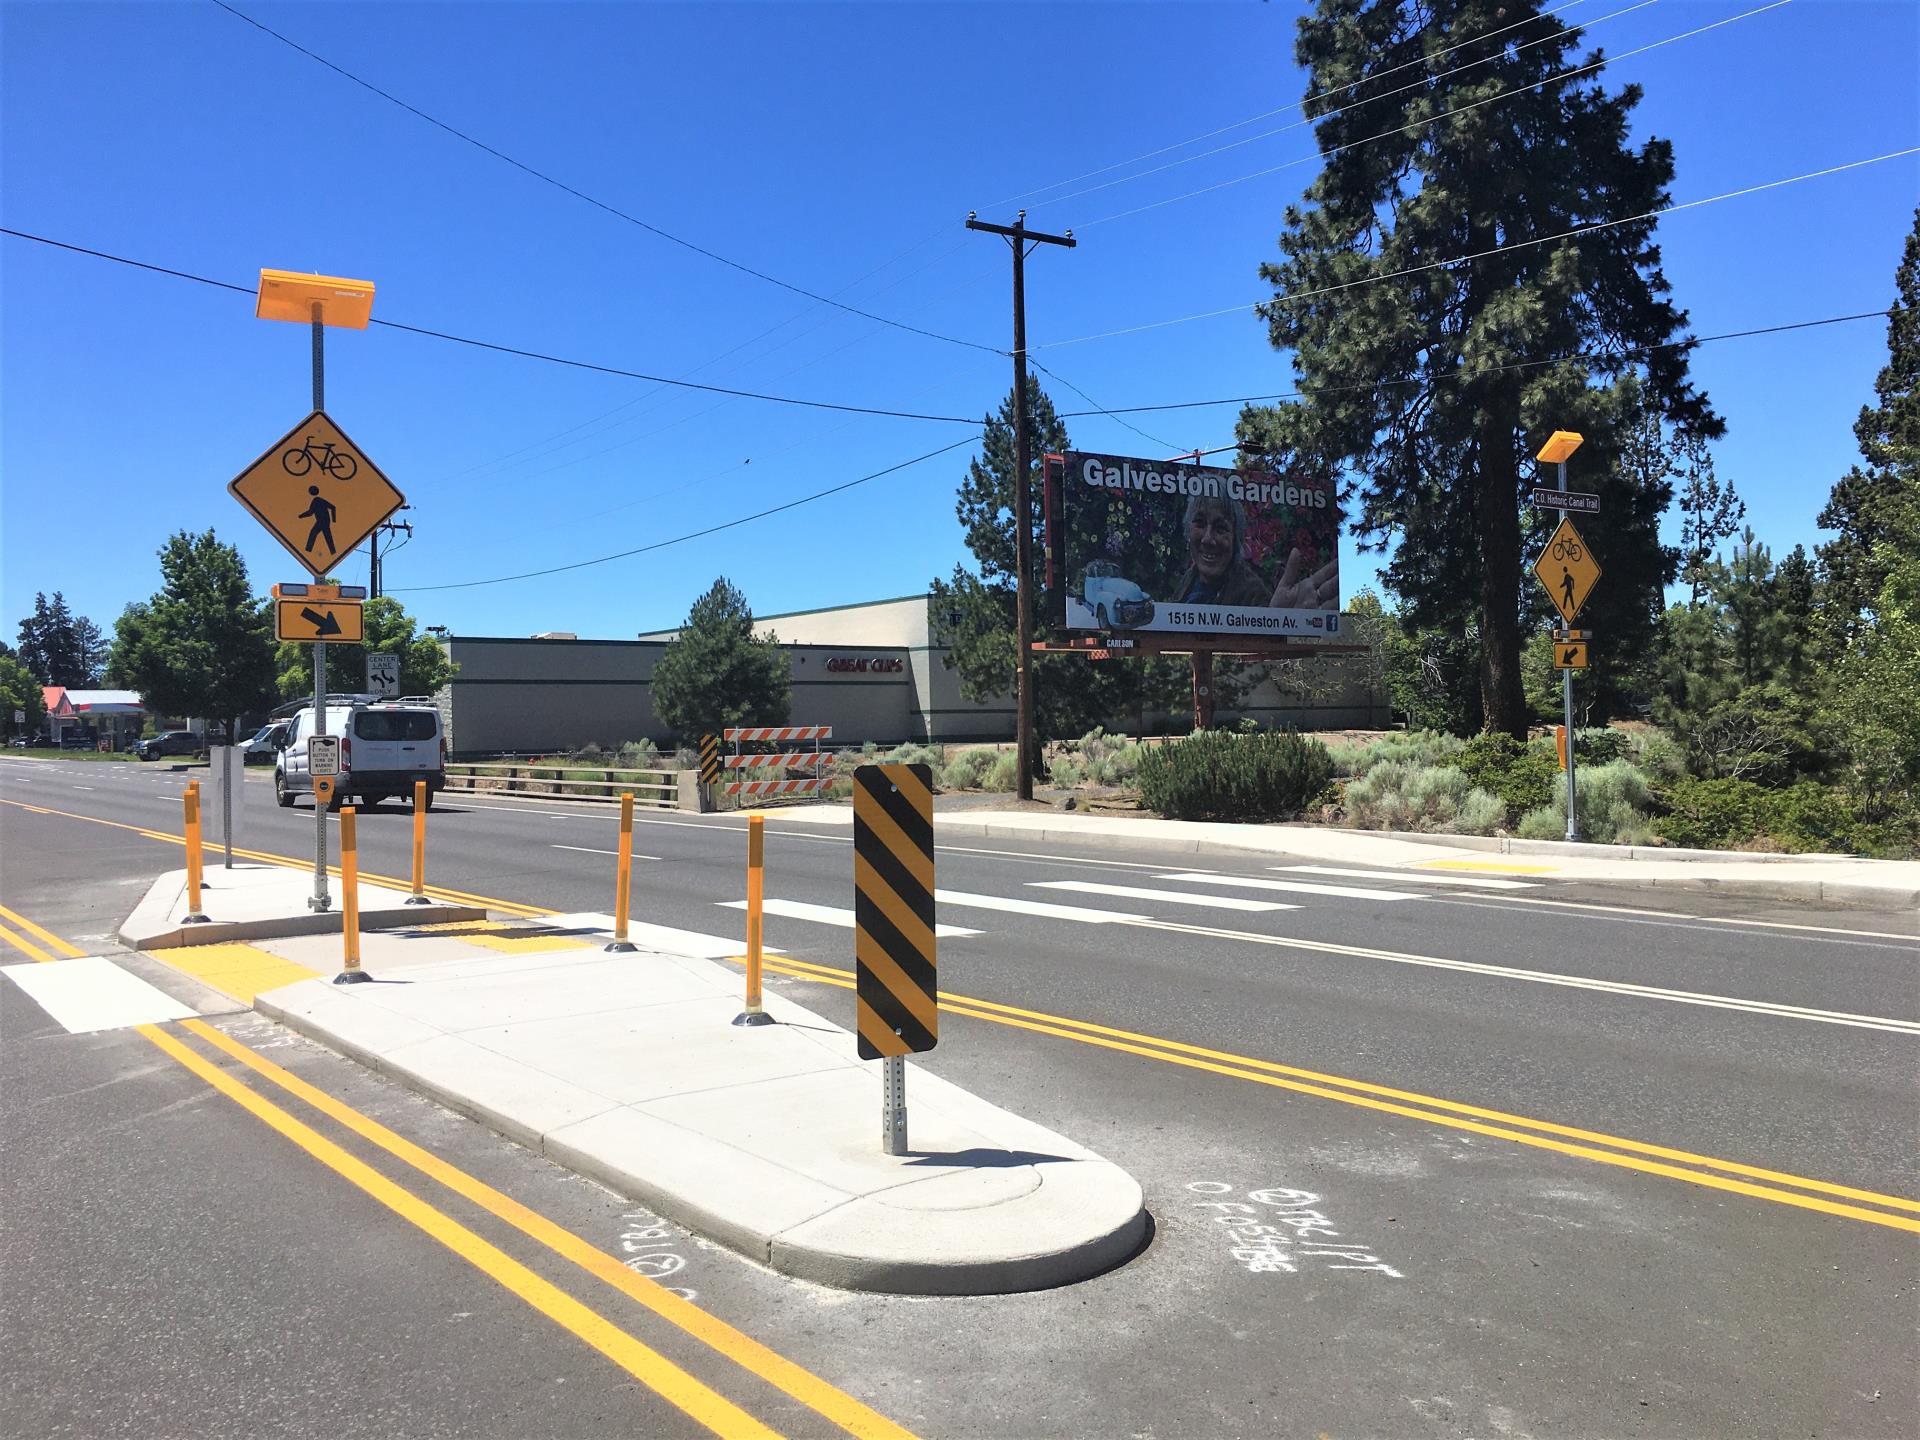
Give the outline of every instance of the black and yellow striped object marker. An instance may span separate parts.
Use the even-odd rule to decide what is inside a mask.
[[[719,782],[722,766],[720,752],[720,743],[717,737],[710,733],[702,736],[699,743],[699,772],[702,783],[710,786]]]
[[[883,1059],[932,1050],[938,1038],[933,836],[930,771],[926,764],[863,765],[854,772],[854,828],[857,1051],[862,1059]]]

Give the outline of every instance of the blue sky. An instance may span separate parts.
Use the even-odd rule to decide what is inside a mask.
[[[410,103],[654,225],[793,283],[929,330],[1002,348],[1010,342],[1006,247],[962,228],[968,210],[1006,222],[1024,191],[1031,225],[1076,231],[1080,245],[1029,262],[1029,340],[1039,360],[1109,407],[1287,390],[1291,372],[1247,311],[1078,344],[1062,341],[1257,301],[1282,211],[1316,172],[1303,127],[1132,179],[1128,177],[1298,120],[1291,36],[1302,2],[1155,5],[236,4]],[[826,309],[642,231],[503,164],[309,61],[210,3],[15,3],[0,8],[0,214],[5,225],[252,287],[261,265],[374,279],[378,317],[613,366],[856,404],[978,418],[1008,391],[1008,361]],[[722,572],[765,614],[914,592],[963,557],[952,497],[967,449],[771,519],[632,559],[512,585],[413,590],[559,565],[668,538],[788,500],[976,434],[959,425],[842,415],[678,392],[376,329],[329,332],[328,409],[409,496],[415,540],[392,557],[386,582],[422,620],[462,633],[621,636],[669,624]],[[250,299],[0,237],[0,620],[7,638],[40,589],[105,623],[158,586],[154,551],[172,529],[211,527],[240,546],[260,590],[297,568],[225,491],[225,482],[307,412],[309,346],[301,328],[254,320]],[[1907,0],[1799,0],[1617,63],[1608,79],[1645,87],[1636,133],[1674,140],[1681,203],[1920,144],[1920,7]],[[1883,308],[1920,185],[1912,156],[1688,211],[1662,223],[1666,270],[1699,335]],[[1885,324],[1872,321],[1702,347],[1694,372],[1731,428],[1716,457],[1776,553],[1818,538],[1813,516],[1855,453],[1849,426],[1885,356]],[[1584,0],[1564,13],[1612,56],[1738,14],[1765,0]],[[1134,418],[1170,450],[1229,443],[1234,409]],[[1099,416],[1071,423],[1081,447],[1154,456],[1155,443]],[[1181,147],[1077,184],[1056,184],[1171,145]],[[1190,138],[1271,110],[1283,112],[1195,145]],[[1345,594],[1372,575],[1347,547]],[[1061,409],[1090,408],[1043,376]]]

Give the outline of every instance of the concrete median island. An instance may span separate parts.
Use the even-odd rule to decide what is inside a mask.
[[[259,1011],[782,1273],[842,1288],[909,1294],[991,1294],[1047,1288],[1087,1278],[1120,1264],[1141,1248],[1148,1228],[1141,1186],[1124,1170],[1073,1142],[910,1065],[910,1154],[881,1153],[880,1066],[857,1060],[852,1032],[773,992],[764,1001],[776,1025],[736,1028],[742,974],[717,956],[709,938],[636,924],[637,954],[604,954],[610,918],[581,915],[366,935],[364,967],[379,983],[342,987],[311,979],[258,996]],[[256,943],[291,960],[309,959],[318,937]]]

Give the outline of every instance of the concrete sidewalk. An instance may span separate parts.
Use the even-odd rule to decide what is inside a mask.
[[[1060,811],[974,810],[934,813],[938,838],[975,837],[1082,846],[1139,846],[1185,854],[1232,853],[1389,870],[1422,868],[1540,876],[1568,882],[1629,883],[1647,888],[1716,893],[1736,897],[1898,908],[1920,906],[1920,862],[1875,860],[1833,855],[1788,855],[1600,845],[1488,837],[1361,831],[1322,825],[1198,822]],[[851,827],[852,811],[847,804],[784,807],[765,813],[777,821]]]
[[[915,1294],[989,1294],[1045,1288],[1089,1277],[1123,1262],[1143,1244],[1147,1228],[1142,1187],[1125,1171],[1080,1146],[909,1064],[910,1155],[882,1154],[880,1065],[858,1060],[851,1031],[774,993],[765,998],[774,1026],[734,1027],[744,988],[739,967],[673,950],[680,932],[635,924],[630,932],[641,953],[605,954],[610,917],[580,915],[365,934],[363,967],[378,982],[344,987],[313,978],[256,996],[261,1012],[778,1271],[844,1288]],[[337,939],[316,936],[254,942],[280,959],[315,971],[336,969]]]

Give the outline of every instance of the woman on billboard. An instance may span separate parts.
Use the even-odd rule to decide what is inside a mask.
[[[1271,588],[1246,556],[1248,522],[1242,502],[1226,496],[1197,494],[1188,499],[1184,521],[1189,563],[1172,597],[1176,602],[1292,609],[1323,608],[1337,593],[1337,559],[1303,577],[1300,551],[1291,549],[1279,582]]]

